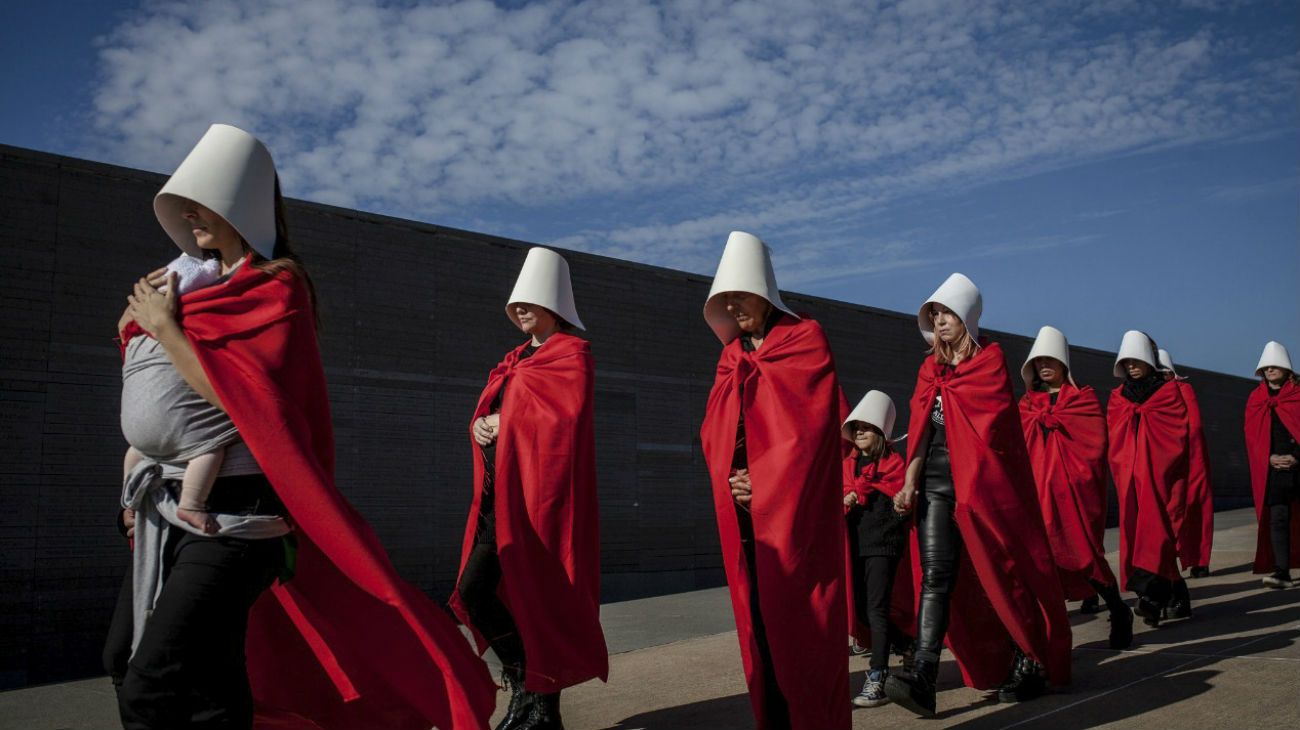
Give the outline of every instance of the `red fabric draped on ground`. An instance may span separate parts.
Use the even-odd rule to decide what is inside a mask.
[[[486,668],[448,615],[418,590],[399,577],[370,527],[335,487],[333,438],[324,373],[320,359],[310,295],[302,281],[286,270],[272,276],[245,263],[225,284],[202,289],[181,298],[180,323],[217,395],[289,513],[298,547],[295,578],[266,592],[251,610],[247,644],[249,674],[258,708],[257,727],[347,729],[380,727],[416,730],[484,727],[495,705],[495,687]]]
[[[1189,428],[1189,447],[1188,480],[1185,516],[1178,542],[1178,554],[1183,567],[1208,566],[1211,558],[1214,524],[1213,490],[1211,485],[1207,445],[1198,402],[1191,386],[1186,381],[1176,380],[1172,382],[1177,386],[1188,408]]]
[[[845,638],[847,629],[844,575],[845,531],[843,527],[840,464],[843,451],[839,417],[847,409],[840,391],[829,346],[819,325],[810,319],[781,318],[756,352],[745,353],[738,338],[723,347],[700,436],[712,484],[722,549],[747,681],[759,730],[766,727],[763,671],[751,624],[750,570],[757,568],[760,607],[779,685],[788,702],[792,725],[797,730],[845,730],[851,723]],[[742,410],[753,495],[750,507],[756,540],[756,566],[747,565],[740,539],[739,523],[729,485],[739,417]]]
[[[1069,600],[1079,600],[1097,594],[1089,580],[1106,585],[1115,584],[1115,579],[1106,559],[1103,538],[1107,513],[1106,420],[1093,388],[1064,383],[1053,406],[1048,392],[1028,392],[1019,401],[1021,423],[1036,484],[1044,525],[1065,596]]]
[[[594,366],[588,341],[565,333],[554,334],[529,358],[519,359],[528,342],[516,348],[491,372],[470,422],[491,412],[492,402],[508,377],[501,406],[494,475],[496,538],[503,576],[497,591],[519,629],[525,650],[526,689],[549,693],[595,678],[608,679],[608,654],[599,619],[600,554],[593,415]],[[483,488],[484,466],[474,443],[474,496],[464,538],[461,571],[473,546]],[[451,605],[463,623],[473,628],[458,592],[453,592]],[[474,630],[481,650],[487,650],[486,641]]]
[[[1109,462],[1119,501],[1121,583],[1126,586],[1133,569],[1140,568],[1172,581],[1180,577],[1176,556],[1177,538],[1183,526],[1187,491],[1190,438],[1189,412],[1179,388],[1167,382],[1139,406],[1122,395],[1123,385],[1115,387],[1108,401]]]
[[[905,463],[901,454],[892,450],[859,472],[856,465],[858,452],[855,448],[842,462],[843,495],[856,494],[859,505],[865,504],[870,491],[878,491],[892,499],[904,485]],[[902,633],[913,634],[915,608],[911,602],[910,547],[900,559],[891,596],[891,621]],[[858,621],[853,585],[863,577],[854,575],[853,555],[846,553],[846,595],[850,633],[859,646],[870,646],[870,627]],[[912,542],[910,534],[908,544]]]
[[[955,516],[965,548],[954,593],[947,643],[959,663],[967,684],[984,690],[1004,680],[1013,658],[1013,643],[1046,667],[1049,681],[1060,686],[1070,682],[1071,629],[1065,613],[1065,603],[1037,503],[1037,496],[1002,349],[992,342],[950,371],[938,365],[932,354],[922,363],[911,405],[908,463],[914,458],[936,394],[942,398],[956,500]],[[913,565],[919,582],[919,562]]]
[[[1254,573],[1271,573],[1274,569],[1274,557],[1269,532],[1269,511],[1265,503],[1271,446],[1271,417],[1275,411],[1283,425],[1293,437],[1300,438],[1300,387],[1291,382],[1285,383],[1277,394],[1272,394],[1266,383],[1262,383],[1248,397],[1244,422],[1247,456],[1258,523],[1257,549],[1254,564]],[[1300,503],[1293,501],[1291,508],[1290,566],[1300,566]]]

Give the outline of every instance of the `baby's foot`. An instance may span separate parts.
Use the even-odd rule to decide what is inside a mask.
[[[207,511],[193,510],[182,508],[178,508],[176,512],[177,516],[187,524],[199,530],[205,534],[214,534],[219,531],[219,527],[214,518]]]

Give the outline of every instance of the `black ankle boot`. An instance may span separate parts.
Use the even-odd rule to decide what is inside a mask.
[[[494,730],[519,730],[528,720],[536,695],[525,690],[523,686],[523,673],[518,668],[508,667],[503,669],[503,678],[506,688],[511,691],[511,698],[504,717]]]
[[[1174,582],[1172,586],[1172,591],[1173,595],[1170,603],[1168,607],[1170,617],[1179,619],[1188,618],[1192,616],[1190,593],[1185,580],[1180,579]]]
[[[1004,703],[1013,703],[1031,700],[1040,696],[1044,693],[1046,686],[1042,666],[1017,649],[1010,673],[1007,679],[998,689],[998,701]]]
[[[895,703],[921,716],[934,716],[936,706],[936,687],[938,668],[938,663],[929,659],[919,658],[915,660],[913,676],[909,678],[894,673],[887,677],[884,687],[886,695]]]
[[[548,694],[534,694],[535,700],[527,719],[523,725],[519,726],[519,730],[563,730],[564,726],[561,719],[559,704],[560,692]]]
[[[1116,650],[1129,648],[1132,644],[1133,632],[1133,614],[1121,597],[1117,585],[1104,586],[1099,592],[1101,596],[1105,601],[1110,617],[1109,647]]]
[[[1100,603],[1098,595],[1094,595],[1084,599],[1080,607],[1080,613],[1087,614],[1095,614],[1100,612]]]
[[[1164,611],[1162,607],[1146,598],[1140,596],[1134,609],[1134,613],[1141,617],[1146,625],[1153,627],[1158,627]]]
[[[1192,578],[1204,578],[1210,576],[1210,570],[1208,566],[1194,566],[1189,573]]]

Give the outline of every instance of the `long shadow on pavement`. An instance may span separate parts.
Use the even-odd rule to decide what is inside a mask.
[[[1293,645],[1300,636],[1300,630],[1292,627],[1257,636],[1226,636],[1297,623],[1298,615],[1279,609],[1300,601],[1300,591],[1270,591],[1261,588],[1255,577],[1231,583],[1200,586],[1190,583],[1195,611],[1192,619],[1165,623],[1159,629],[1138,631],[1133,651],[1114,652],[1102,640],[1076,646],[1074,657],[1075,686],[1024,705],[1014,705],[950,726],[970,730],[1005,727],[1024,721],[1026,727],[1051,725],[1052,730],[1077,730],[1132,718],[1190,699],[1212,689],[1211,680],[1222,671],[1204,667],[1227,657],[1271,652]],[[744,693],[635,714],[603,730],[710,730],[753,727],[750,702]],[[940,711],[936,719],[948,719],[996,704],[991,694],[976,702],[944,708],[942,689],[962,684],[955,662],[945,656],[940,672]],[[1198,600],[1239,593],[1242,597],[1199,605]],[[1142,690],[1119,695],[1118,691],[1130,683],[1142,685]],[[1233,567],[1215,575],[1245,573],[1250,566]],[[1117,701],[1092,701],[1107,693],[1115,693]],[[852,686],[860,684],[862,672],[853,672]],[[1143,644],[1162,645],[1143,651]]]
[[[1271,652],[1292,646],[1300,636],[1300,630],[1295,625],[1300,617],[1291,611],[1279,610],[1300,600],[1300,592],[1265,590],[1253,579],[1224,586],[1252,591],[1237,599],[1204,605],[1191,619],[1162,625],[1159,629],[1139,632],[1135,646],[1138,651],[1117,652],[1107,649],[1104,640],[1076,646],[1074,657],[1075,685],[1070,691],[1052,694],[1034,702],[1018,705],[953,726],[965,730],[1006,727],[1022,722],[1021,727],[1049,726],[1054,730],[1077,730],[1138,717],[1154,710],[1181,702],[1213,689],[1211,682],[1223,670],[1207,667],[1226,658]],[[1143,643],[1179,642],[1148,651],[1140,651]],[[1273,629],[1272,633],[1245,636],[1231,635],[1264,629]],[[1118,693],[1129,685],[1141,685],[1140,691]],[[1106,701],[1092,701],[1113,693]]]

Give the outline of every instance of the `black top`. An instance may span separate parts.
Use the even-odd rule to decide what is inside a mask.
[[[942,395],[936,394],[927,424],[927,434],[928,442],[921,489],[930,495],[945,496],[951,498],[955,495],[953,486],[951,466],[947,444]],[[944,372],[953,370],[951,365],[943,365]]]
[[[1270,455],[1291,455],[1300,458],[1300,448],[1294,435],[1290,433],[1278,416],[1275,409],[1271,413]],[[1274,389],[1270,387],[1270,393],[1275,394],[1279,389]]]
[[[910,515],[902,515],[894,510],[892,499],[878,490],[872,490],[867,495],[866,502],[855,505],[846,516],[851,554],[861,557],[899,557],[902,553],[911,519]],[[859,475],[872,463],[859,454],[855,467]]]
[[[1125,378],[1121,392],[1124,397],[1132,402],[1140,405],[1150,398],[1155,392],[1167,382],[1161,375],[1153,370],[1147,377],[1139,379],[1129,377]]]
[[[492,523],[494,516],[494,496],[495,450],[497,441],[493,440],[490,444],[480,447],[484,464],[485,471],[479,508],[479,533],[482,539],[494,540],[494,531]],[[490,404],[490,413],[499,413],[505,391],[509,381],[507,375]],[[521,352],[517,362],[526,359],[537,351],[540,346],[530,342]]]

